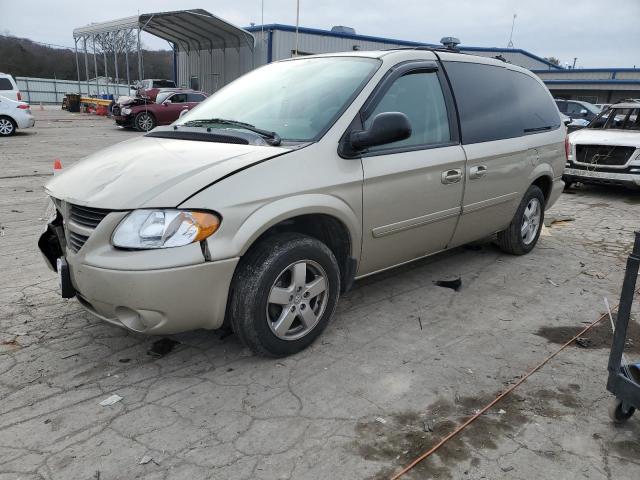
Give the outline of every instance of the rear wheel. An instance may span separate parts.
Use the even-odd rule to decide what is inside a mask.
[[[134,121],[135,127],[138,131],[142,131],[146,132],[151,130],[156,127],[157,123],[155,117],[151,113],[143,111],[137,114]]]
[[[0,136],[8,136],[13,135],[16,131],[17,126],[15,122],[11,118],[7,117],[0,117]]]
[[[535,185],[531,185],[525,194],[508,228],[503,231],[498,233],[496,243],[500,249],[508,253],[516,255],[522,255],[530,252],[535,246],[539,238],[544,219],[544,212],[545,198],[540,188]]]
[[[234,278],[231,305],[231,326],[242,342],[254,352],[262,355],[278,357],[299,352],[311,344],[325,328],[333,315],[339,297],[340,285],[339,267],[333,253],[325,244],[314,238],[298,234],[284,233],[265,239],[244,256]]]

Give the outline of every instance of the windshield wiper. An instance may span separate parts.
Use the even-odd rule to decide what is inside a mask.
[[[219,118],[213,118],[209,119],[195,119],[184,123],[183,126],[200,126],[208,124],[218,124],[232,126],[242,128],[253,132],[266,138],[268,143],[273,146],[277,146],[281,144],[282,141],[280,136],[275,132],[258,128],[251,124],[239,121]]]

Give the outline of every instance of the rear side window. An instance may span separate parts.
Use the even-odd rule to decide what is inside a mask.
[[[11,82],[8,78],[0,78],[0,90],[14,90],[14,88]]]
[[[519,137],[528,134],[551,130],[561,126],[558,110],[548,92],[539,82],[525,74],[510,70],[504,67],[473,63],[459,62],[446,62],[445,67],[451,81],[460,116],[462,140],[464,144],[477,143]]]
[[[204,100],[205,99],[204,95],[200,94],[196,94],[191,93],[187,94],[187,101],[190,102],[200,102]]]
[[[379,147],[368,149],[372,151],[390,148],[407,147],[445,143],[451,140],[448,117],[444,96],[441,88],[437,73],[416,71],[407,74],[396,79],[383,96],[373,111],[364,122],[364,126],[368,128],[376,115],[385,112],[401,112],[408,116],[412,129],[412,135],[407,139]]]

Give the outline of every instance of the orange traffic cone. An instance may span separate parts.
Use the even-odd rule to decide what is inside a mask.
[[[54,176],[62,172],[62,164],[59,158],[54,160],[53,172]]]

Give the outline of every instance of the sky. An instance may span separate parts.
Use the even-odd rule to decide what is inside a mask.
[[[609,67],[640,67],[640,0],[394,0],[300,0],[300,26],[328,29],[334,25],[348,25],[361,34],[435,43],[445,36],[457,36],[465,46],[507,47],[513,18],[516,13],[513,43],[515,48],[521,48],[542,57],[554,56],[571,65],[577,56],[576,66],[580,68]],[[120,18],[137,14],[196,8],[202,8],[238,26],[247,26],[252,22],[261,24],[261,6],[264,2],[264,23],[296,24],[296,0],[110,0],[102,2],[59,0],[0,0],[0,34],[9,34],[51,44],[73,46],[72,29],[92,23]],[[146,47],[168,49],[166,42],[149,35],[143,38]]]

